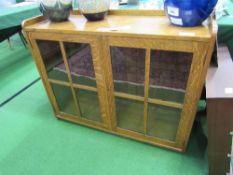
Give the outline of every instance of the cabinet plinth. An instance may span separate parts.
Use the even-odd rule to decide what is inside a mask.
[[[141,12],[130,11],[126,14],[121,11],[110,11],[105,20],[96,22],[88,22],[82,15],[71,15],[68,22],[53,23],[42,17],[37,17],[24,22],[23,28],[49,98],[54,110],[55,115],[60,118],[105,131],[178,151],[184,151],[188,142],[202,88],[214,46],[216,33],[212,24],[193,28],[181,28],[172,26],[162,12],[145,11]]]

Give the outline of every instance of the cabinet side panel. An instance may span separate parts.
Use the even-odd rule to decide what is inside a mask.
[[[208,45],[204,43],[193,42],[193,47],[194,50],[193,55],[193,59],[189,76],[186,93],[185,96],[184,105],[181,118],[179,125],[179,127],[177,133],[176,141],[179,147],[185,150],[188,142],[193,123],[197,109],[198,102],[200,97],[203,84],[202,80],[203,74],[204,65],[206,56],[208,49]]]

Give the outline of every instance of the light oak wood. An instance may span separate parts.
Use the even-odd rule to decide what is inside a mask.
[[[73,87],[76,88],[80,89],[85,90],[96,92],[98,92],[98,89],[97,88],[84,85],[77,84],[73,83]],[[66,86],[70,87],[70,83],[57,80],[49,79],[48,80],[48,81],[54,84],[63,85],[61,86]]]
[[[112,79],[113,78],[112,69],[111,59],[108,59],[111,57],[110,48],[109,50],[109,45],[107,37],[102,36],[102,37],[98,39],[101,39],[102,51],[103,60],[102,65],[104,69],[105,78],[106,88],[108,96],[107,101],[108,99],[108,104],[110,123],[110,127],[115,131],[117,127],[116,115],[115,111],[116,111],[114,93],[114,87]]]
[[[174,108],[183,109],[183,105],[178,103],[166,101],[156,99],[152,99],[150,98],[149,97],[148,102],[154,104],[161,105]]]
[[[36,64],[40,73],[41,78],[45,87],[47,93],[49,97],[51,103],[54,109],[56,115],[57,113],[58,115],[59,110],[58,103],[57,105],[56,99],[54,95],[53,91],[49,83],[47,73],[46,75],[46,70],[44,65],[43,60],[40,53],[38,46],[35,40],[31,40],[32,36],[29,36],[29,38],[33,47],[32,46],[33,51],[34,52],[32,52],[36,61]]]
[[[95,35],[101,35],[104,33],[105,36],[113,36],[128,37],[137,35],[137,38],[143,38],[166,39],[180,40],[184,40],[188,41],[192,40],[199,41],[208,41],[211,36],[210,30],[208,25],[204,26],[189,28],[184,28],[176,27],[172,26],[166,16],[140,16],[142,15],[134,16],[125,15],[125,16],[115,14],[117,15],[108,15],[105,20],[97,22],[88,22],[83,16],[79,15],[74,15],[70,16],[69,21],[61,23],[53,23],[48,20],[42,20],[41,18],[41,22],[26,26],[25,31],[36,31],[45,32],[59,33],[63,33],[72,34],[75,32],[76,34]]]
[[[111,128],[110,125],[110,120],[108,116],[109,112],[108,111],[108,103],[106,91],[106,86],[104,76],[104,71],[102,67],[102,63],[101,61],[102,57],[101,52],[101,48],[99,45],[98,38],[96,38],[95,42],[94,40],[91,46],[92,48],[92,54],[93,62],[95,73],[96,80],[98,92],[98,96],[100,101],[101,111],[102,118],[104,123],[104,126],[107,128]]]
[[[145,93],[144,97],[134,95],[123,93],[118,92],[114,92],[114,96],[122,98],[129,99],[142,102],[145,102],[145,98],[147,95],[147,99],[146,101],[153,104],[161,105],[165,106],[170,107],[181,109],[183,109],[183,105],[178,103],[166,101],[161,100],[157,99],[153,99],[149,98],[148,97],[149,88],[145,88],[145,92],[147,89],[146,95]]]
[[[150,67],[151,57],[151,53],[150,49],[148,49],[146,50],[145,67],[145,80],[144,87],[145,85],[144,90],[144,117],[143,115],[144,119],[144,131],[145,135],[147,134],[148,126],[148,104],[149,90],[150,74]]]
[[[196,43],[192,46],[197,50],[194,53],[193,60],[190,72],[187,89],[186,91],[184,105],[178,131],[177,134],[177,143],[179,143],[179,146],[183,147],[185,149],[187,145],[187,140],[185,139],[189,138],[191,132],[192,124],[194,120],[197,109],[199,98],[200,100],[201,90],[200,86],[202,87],[204,86],[200,84],[201,82],[202,76],[207,76],[202,74],[203,67],[204,65],[204,61],[207,53],[208,45],[204,43]],[[193,116],[191,117],[186,117],[188,116]]]
[[[81,15],[79,11],[74,11],[68,21],[60,23],[53,23],[42,17],[38,17],[24,21],[23,28],[38,69],[56,116],[63,119],[108,132],[156,145],[178,151],[185,151],[191,131],[197,108],[198,103],[209,63],[213,51],[216,34],[215,22],[210,19],[210,23],[202,26],[190,28],[183,28],[172,26],[163,11],[148,11],[120,10],[111,10],[105,20],[94,22],[89,22]],[[184,103],[180,103],[158,99],[149,98],[149,90],[151,59],[151,50],[156,50],[180,52],[193,54],[193,58],[184,99]],[[126,93],[117,92],[114,88],[112,64],[110,47],[120,47],[145,49],[145,57],[144,96],[138,96]],[[79,97],[76,96],[75,89],[79,89],[98,94],[98,99],[100,106],[101,120],[100,122],[66,113],[60,111],[56,98],[51,87],[51,83],[70,88],[77,110],[82,111],[79,101]],[[73,82],[66,52],[64,46],[64,42],[79,43],[85,43],[90,45],[96,83],[97,87],[94,87]],[[153,127],[153,125],[148,125],[148,109],[150,104],[153,104],[170,109],[178,110],[182,111],[177,131],[173,133],[176,137],[175,140],[163,139],[154,136],[148,135],[149,127]],[[68,82],[48,78],[47,72],[40,51],[38,47],[37,40],[55,41],[60,44],[60,48],[68,76]],[[118,118],[121,113],[118,108],[117,99],[139,102],[143,105],[142,129],[142,133],[119,127]],[[157,121],[162,126],[167,125],[159,118],[164,116],[156,116],[155,125]],[[138,122],[137,113],[131,122]],[[130,122],[127,117],[123,122]],[[174,116],[166,116],[172,119]],[[94,105],[93,108],[98,109]]]
[[[48,79],[49,82],[55,84],[65,86],[70,87],[70,83],[68,82],[61,81],[52,79]]]
[[[117,9],[118,10],[111,9],[108,11],[108,15],[125,15],[130,16],[128,15],[133,16],[165,16],[165,12],[161,10],[145,10],[139,9],[141,10],[137,10],[129,9],[131,10],[125,9],[121,10]],[[71,14],[76,15],[81,15],[81,12],[79,10],[75,10],[71,12]]]
[[[132,99],[132,100],[144,102],[144,97],[133,95],[125,93],[117,92],[112,93],[114,94],[114,96],[123,98],[128,99]]]
[[[53,95],[47,88],[48,81],[46,81],[45,77],[44,77],[40,67],[41,62],[40,64],[39,59],[41,59],[38,54],[37,48],[33,47],[35,43],[32,43],[32,40],[29,38],[31,38],[30,33],[25,32],[24,34],[28,44],[30,50],[32,54],[34,60],[36,64],[37,69],[39,73],[44,86],[48,97],[51,104],[52,104],[52,108],[56,116],[58,112],[58,107],[56,103]],[[27,22],[26,20],[25,24],[30,24],[30,20]]]
[[[91,91],[96,92],[98,92],[98,89],[94,87],[87,86],[85,85],[73,84],[74,87],[79,89]]]
[[[68,60],[65,49],[63,42],[59,41],[61,42],[59,42],[60,48],[64,62],[66,69],[68,77],[69,83],[70,88],[71,86],[71,90],[74,102],[77,109],[80,115],[79,117],[83,116],[82,115],[81,109],[78,101],[76,95],[75,90],[73,84],[73,82],[70,69],[69,64],[67,60]]]

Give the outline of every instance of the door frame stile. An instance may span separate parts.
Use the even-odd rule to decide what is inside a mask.
[[[196,91],[201,88],[197,88],[200,86],[200,77],[202,77],[202,71],[204,66],[204,62],[206,55],[208,47],[208,43],[202,42],[192,42],[193,48],[193,58],[190,70],[189,77],[185,94],[183,109],[181,114],[181,118],[179,123],[177,132],[176,136],[176,140],[177,146],[181,148],[184,152],[185,150],[187,145],[185,139],[190,137],[191,130],[192,128],[189,129],[188,127],[192,126],[192,125],[194,121],[197,109],[198,103],[200,97],[201,91],[197,92]]]
[[[39,71],[41,75],[41,79],[42,78],[45,89],[48,95],[52,105],[55,111],[56,116],[59,112],[59,108],[57,103],[56,98],[53,93],[53,91],[50,84],[48,80],[49,80],[48,76],[47,75],[45,66],[42,60],[43,60],[43,59],[38,46],[36,42],[37,38],[33,37],[33,33],[32,32],[31,39],[32,45],[34,45],[34,50],[36,63]]]

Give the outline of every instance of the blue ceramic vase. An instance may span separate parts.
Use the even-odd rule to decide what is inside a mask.
[[[187,27],[191,27],[201,25],[203,21],[207,19],[209,17],[217,3],[218,0],[165,0],[164,5],[165,10],[168,16],[171,23],[178,26]]]

